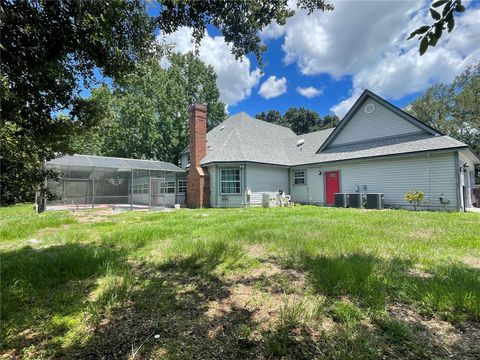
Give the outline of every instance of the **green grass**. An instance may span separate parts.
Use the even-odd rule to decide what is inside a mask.
[[[137,347],[139,356],[155,358],[264,358],[280,356],[288,358],[400,358],[445,357],[450,353],[473,354],[476,345],[468,340],[453,342],[433,332],[425,323],[434,321],[443,326],[451,325],[462,337],[460,329],[468,322],[480,334],[480,213],[409,212],[400,210],[370,211],[308,207],[268,209],[230,209],[184,210],[166,213],[154,212],[130,212],[109,215],[95,211],[34,213],[31,204],[0,208],[1,301],[1,351],[7,356],[23,358],[76,357],[129,357]],[[398,312],[397,308],[409,310],[410,321]]]

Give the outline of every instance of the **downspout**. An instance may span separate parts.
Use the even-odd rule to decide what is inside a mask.
[[[292,192],[291,179],[292,181],[291,176],[291,168],[289,168],[288,171],[288,193],[291,197],[292,202],[293,200],[292,195],[291,190]]]
[[[218,201],[218,197],[220,193],[221,195],[221,169],[219,173],[218,169],[217,167],[217,176],[216,180],[217,186],[217,206],[221,207]],[[222,204],[223,206],[223,203]]]
[[[246,165],[244,165],[243,172],[243,185],[244,183],[243,189],[244,208],[248,207],[247,187],[246,180],[246,175],[247,169]]]
[[[457,210],[461,212],[461,202],[460,181],[460,172],[459,155],[458,151],[454,151],[454,164],[455,178],[455,182],[456,192],[455,190],[456,196],[456,202]]]

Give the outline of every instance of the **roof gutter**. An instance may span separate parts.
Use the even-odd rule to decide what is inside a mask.
[[[362,157],[343,159],[326,161],[322,161],[306,163],[297,164],[292,166],[302,166],[320,164],[334,163],[348,161],[355,161],[367,159],[383,158],[388,157],[411,156],[422,153],[430,152],[445,152],[459,150],[469,148],[466,144],[465,146],[453,147],[436,149],[428,150],[422,150],[411,152],[399,153],[380,155]]]

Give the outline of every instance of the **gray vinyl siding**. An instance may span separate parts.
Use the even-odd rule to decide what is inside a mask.
[[[395,207],[412,207],[404,199],[404,194],[411,190],[423,191],[428,201],[427,205],[421,208],[457,210],[456,185],[456,173],[453,153],[431,154],[424,153],[413,156],[397,157],[387,157],[380,159],[349,161],[307,167],[307,186],[291,185],[293,201],[304,203],[324,204],[324,171],[340,171],[340,192],[355,192],[358,185],[367,185],[367,193],[384,193],[386,204]],[[450,204],[444,206],[440,202],[440,197],[450,200]],[[323,172],[319,176],[319,171]]]
[[[323,187],[324,189],[323,175],[319,175],[319,171],[323,168],[319,165],[317,166],[313,166],[305,167],[303,166],[292,168],[290,172],[290,192],[294,201],[299,203],[312,204],[316,204],[320,205],[324,203],[324,194]],[[299,185],[295,185],[293,182],[294,177],[292,173],[296,170],[306,170],[306,178],[305,180],[306,184]]]
[[[334,140],[331,145],[332,146],[349,143],[363,141],[375,138],[380,138],[401,135],[423,132],[420,128],[414,125],[370,98],[361,106],[357,112],[349,121]],[[365,113],[364,108],[368,103],[373,103],[377,109],[373,113],[369,114]]]
[[[289,171],[287,167],[281,167],[266,165],[248,163],[246,164],[217,164],[209,165],[208,169],[210,176],[210,202],[212,207],[234,207],[261,206],[263,193],[277,194],[279,189],[283,189],[285,193],[289,194]],[[222,195],[220,192],[220,173],[221,169],[232,169],[239,168],[241,177],[241,194],[237,195]],[[246,192],[247,188],[251,191],[251,195],[247,197]]]
[[[210,206],[212,207],[216,207],[217,191],[217,179],[216,166],[214,165],[212,166],[208,166],[207,169],[209,174],[210,182]]]
[[[221,207],[225,208],[232,207],[244,207],[246,203],[246,199],[244,190],[245,188],[245,165],[233,164],[214,164],[207,167],[209,172],[210,178],[210,207]],[[240,169],[240,175],[241,179],[240,188],[240,194],[230,195],[222,195],[220,192],[220,175],[221,169]]]
[[[188,167],[189,163],[188,159],[189,155],[189,153],[182,153],[181,156],[181,163],[180,167],[183,169],[186,169]]]
[[[289,195],[289,172],[288,168],[256,164],[246,164],[246,188],[251,190],[251,193],[249,201],[249,206],[260,206],[262,203],[262,193],[269,193],[272,195],[277,194],[280,189]]]

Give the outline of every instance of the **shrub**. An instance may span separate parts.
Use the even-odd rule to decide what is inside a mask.
[[[420,191],[412,190],[408,192],[407,192],[405,196],[405,200],[407,200],[413,207],[416,212],[418,206],[421,204],[426,203],[425,196],[424,192]]]

